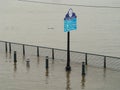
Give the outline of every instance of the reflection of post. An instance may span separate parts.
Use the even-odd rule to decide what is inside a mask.
[[[49,76],[49,69],[46,69],[46,74],[44,75]]]
[[[9,61],[10,63],[12,58],[11,53],[9,53]]]
[[[46,69],[45,75],[46,77],[46,84],[48,84],[48,80],[49,74],[49,69]]]
[[[28,58],[26,61],[26,65],[28,72],[30,68],[30,60]]]
[[[82,77],[81,84],[83,90],[85,87],[85,75],[82,75]]]
[[[14,64],[13,69],[13,73],[14,71],[13,76],[14,77],[16,77],[17,69],[17,64]]]
[[[23,56],[23,60],[25,60],[25,56],[23,54],[22,58]]]
[[[71,90],[70,85],[70,71],[66,72],[66,90]]]
[[[15,62],[14,67],[14,72],[18,71],[17,70],[17,64]]]
[[[9,55],[9,59],[13,58],[12,57],[10,52]]]
[[[38,66],[40,62],[40,58],[38,57],[37,57],[37,62]]]
[[[6,55],[6,61],[7,63],[8,54],[9,53],[4,54]]]
[[[103,73],[104,79],[106,76],[106,68],[102,69],[104,70]]]

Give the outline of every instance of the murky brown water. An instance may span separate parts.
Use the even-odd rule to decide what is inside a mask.
[[[89,66],[86,67],[86,76],[84,77],[81,76],[81,64],[79,63],[71,63],[72,71],[70,72],[66,72],[65,69],[66,62],[59,60],[50,60],[49,63],[49,68],[47,71],[45,68],[45,59],[44,57],[40,57],[38,58],[34,56],[31,56],[29,57],[30,63],[26,63],[27,58],[26,57],[18,56],[18,61],[16,65],[14,65],[13,61],[13,57],[8,54],[6,58],[6,55],[4,54],[0,54],[0,89],[3,90],[119,90],[120,86],[119,84],[120,82],[120,72],[109,70],[105,70],[101,68],[97,68]]]

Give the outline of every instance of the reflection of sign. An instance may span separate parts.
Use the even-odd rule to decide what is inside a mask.
[[[75,13],[74,13],[72,9],[69,9],[69,10],[64,19],[64,32],[67,32],[72,30],[76,30],[77,28],[77,17]]]

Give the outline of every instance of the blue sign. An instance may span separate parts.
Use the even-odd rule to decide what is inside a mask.
[[[76,30],[77,28],[77,16],[76,15],[71,8],[70,8],[64,19],[64,32],[68,32],[72,30]]]

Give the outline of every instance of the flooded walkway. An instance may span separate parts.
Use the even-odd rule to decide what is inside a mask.
[[[81,76],[81,63],[71,63],[72,71],[70,72],[66,72],[65,70],[66,62],[61,60],[55,60],[49,59],[49,68],[47,71],[45,68],[45,57],[39,57],[39,58],[35,56],[26,57],[18,56],[17,63],[18,64],[14,65],[12,55],[0,54],[0,90],[119,90],[120,88],[120,72],[109,70],[105,70],[101,68],[92,67],[88,65],[86,68],[86,76],[84,77]],[[29,58],[29,64],[25,61]]]

